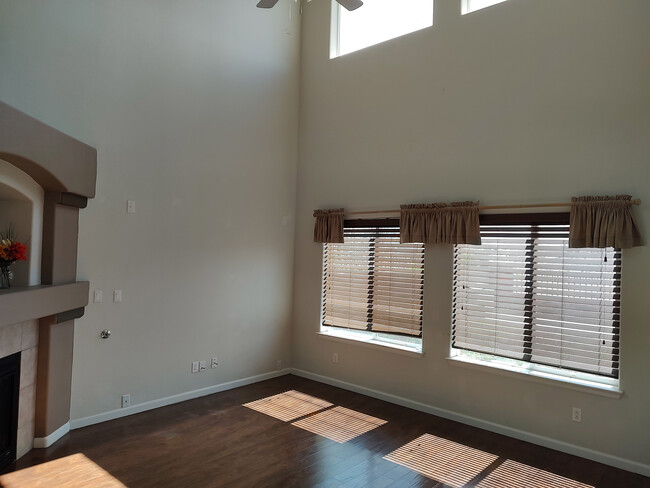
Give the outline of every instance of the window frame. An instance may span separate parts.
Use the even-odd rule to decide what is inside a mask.
[[[509,0],[492,0],[492,3],[478,7],[472,8],[472,0],[462,0],[461,7],[461,15],[465,15],[492,7],[501,3],[508,1]]]
[[[454,302],[452,301],[451,333],[450,338],[450,359],[461,363],[483,367],[541,378],[554,382],[558,381],[572,383],[587,389],[603,389],[615,396],[620,396],[621,392],[618,388],[620,384],[620,345],[618,346],[617,371],[616,375],[599,374],[560,366],[555,366],[529,360],[509,358],[505,356],[458,348],[454,348]],[[480,219],[481,227],[492,225],[567,225],[569,221],[569,213],[517,213],[513,214],[481,214]],[[616,334],[616,340],[620,343],[620,282],[615,293],[618,297],[611,309],[618,310],[619,318],[613,321]],[[618,266],[622,265],[622,254],[620,248],[615,251],[618,261]],[[452,287],[456,285],[456,270],[454,269],[452,281]],[[612,278],[616,280],[616,270]]]

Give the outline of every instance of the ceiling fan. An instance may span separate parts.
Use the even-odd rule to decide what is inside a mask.
[[[336,0],[338,3],[350,11],[354,10],[362,6],[363,2],[360,0]],[[271,8],[277,4],[279,0],[260,0],[256,7],[261,8]]]

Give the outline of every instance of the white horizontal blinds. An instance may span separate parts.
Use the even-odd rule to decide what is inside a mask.
[[[532,240],[524,237],[497,237],[482,233],[482,245],[455,245],[453,299],[453,347],[502,356],[515,359],[524,359],[529,342],[532,311],[532,300],[529,294],[532,258]]]
[[[618,377],[619,361],[620,279],[621,267],[621,252],[613,248],[593,249],[569,249],[567,239],[539,238],[535,246],[534,303],[532,361],[564,368]]]
[[[378,237],[375,241],[373,308],[372,330],[378,332],[384,332],[417,336],[421,336],[422,322],[424,267],[424,243],[400,244],[400,232],[398,226],[391,234]]]
[[[366,330],[369,326],[371,309],[370,305],[371,291],[371,261],[374,257],[370,251],[372,238],[364,236],[350,237],[344,236],[346,243],[338,244],[324,244],[324,274],[323,325],[346,328]]]
[[[393,219],[369,221],[346,221],[345,244],[326,244],[324,254],[324,276],[323,325],[413,336],[421,336],[424,268],[424,244],[400,244],[399,220]]]
[[[452,347],[520,360],[610,376],[618,377],[618,353],[620,278],[620,251],[612,249],[568,249],[568,225],[563,214],[543,214],[538,216],[523,215],[511,218],[532,220],[531,224],[508,223],[494,216],[481,226],[483,246],[458,245],[455,249]]]

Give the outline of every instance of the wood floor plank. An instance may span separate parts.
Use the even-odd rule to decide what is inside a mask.
[[[549,480],[566,478],[593,488],[650,488],[650,479],[590,461],[326,385],[287,374],[282,377],[73,431],[50,448],[33,450],[0,475],[0,488],[68,487],[94,488],[111,485],[102,482],[102,473],[121,485],[131,488],[243,487],[284,488],[446,488],[442,481],[429,478],[382,458],[426,434],[498,456],[498,461],[467,486],[474,487],[501,463],[508,460],[554,474],[542,479]],[[329,403],[386,421],[387,422],[342,444],[251,409],[242,405],[292,390],[315,397]],[[47,461],[57,461],[68,467],[63,472],[49,467]],[[75,467],[74,458],[80,454],[87,460]]]

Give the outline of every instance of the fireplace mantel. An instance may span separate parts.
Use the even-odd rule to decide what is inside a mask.
[[[0,327],[54,315],[64,314],[77,311],[74,315],[78,318],[83,312],[82,308],[88,304],[89,281],[78,282],[58,285],[40,285],[0,290],[0,308],[3,312],[0,316]]]

